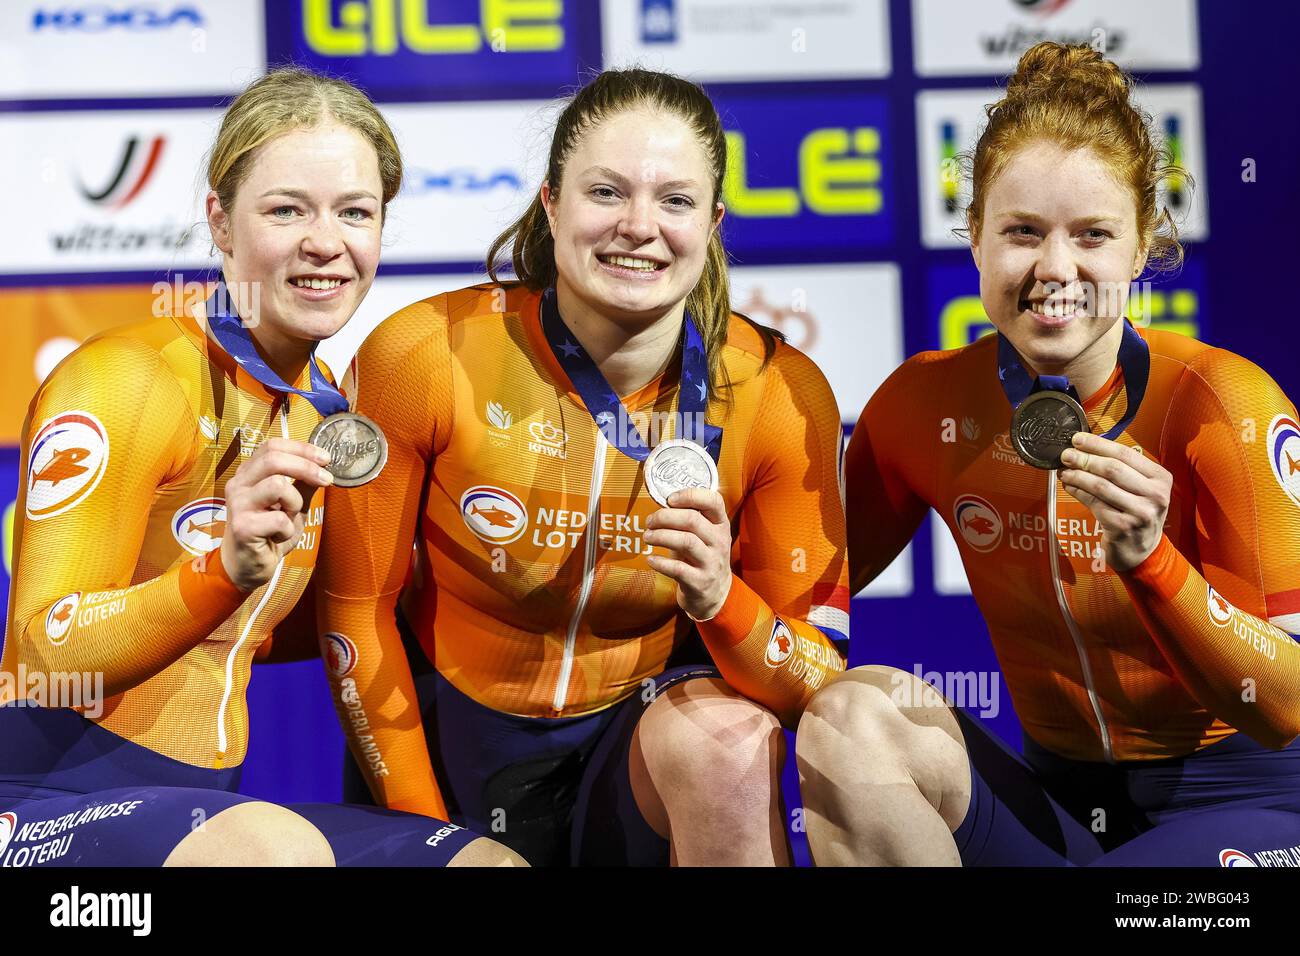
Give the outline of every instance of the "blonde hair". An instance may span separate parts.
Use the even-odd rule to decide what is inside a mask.
[[[1067,150],[1089,148],[1134,195],[1139,235],[1148,252],[1147,265],[1155,272],[1176,270],[1184,256],[1176,225],[1167,207],[1158,203],[1158,188],[1165,179],[1177,176],[1191,183],[1187,173],[1171,161],[1167,149],[1157,145],[1151,131],[1151,117],[1131,104],[1132,76],[1087,45],[1065,45],[1051,41],[1036,44],[1023,54],[1001,100],[986,109],[988,121],[969,160],[973,196],[966,212],[967,238],[979,239],[985,195],[1019,149],[1033,141],[1047,141]]]
[[[355,131],[375,148],[382,187],[382,215],[400,189],[403,175],[402,157],[391,129],[367,94],[348,82],[296,67],[277,68],[254,82],[230,104],[225,113],[208,161],[208,182],[227,212],[231,211],[237,191],[248,176],[259,148],[279,135],[295,130],[315,128],[329,117]]]
[[[608,118],[623,111],[642,108],[664,112],[682,119],[694,132],[708,159],[712,181],[711,211],[721,198],[726,170],[727,146],[723,125],[711,100],[700,86],[675,75],[639,69],[604,71],[572,97],[557,121],[549,153],[545,178],[553,196],[558,196],[566,163],[582,136]],[[545,208],[537,193],[524,214],[496,238],[486,256],[486,269],[494,282],[506,262],[505,249],[518,279],[530,289],[541,290],[555,285],[557,278],[554,247]],[[728,260],[719,229],[713,230],[708,241],[704,268],[698,282],[687,297],[686,305],[700,332],[708,359],[710,393],[715,397],[730,383],[717,381],[721,355],[732,311],[727,270]],[[775,351],[778,333],[744,317],[763,337],[766,365]]]

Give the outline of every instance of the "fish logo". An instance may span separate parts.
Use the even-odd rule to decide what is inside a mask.
[[[62,645],[66,641],[68,633],[75,618],[81,597],[81,592],[74,592],[55,601],[47,614],[45,621],[45,630],[50,643],[56,646]]]
[[[1245,853],[1239,850],[1228,848],[1220,850],[1219,859],[1220,866],[1225,868],[1236,867],[1244,867],[1257,868],[1257,864]]]
[[[174,537],[182,547],[192,555],[199,556],[210,552],[219,545],[224,535],[227,517],[226,505],[223,498],[202,498],[187,503],[174,513],[171,523],[171,529]]]
[[[326,669],[333,677],[342,678],[351,673],[359,659],[356,645],[346,636],[337,632],[327,632],[321,636],[321,650]]]
[[[774,668],[778,668],[785,664],[792,655],[794,639],[790,630],[784,622],[777,618],[765,653],[765,659],[768,666]]]
[[[93,491],[103,477],[109,457],[109,441],[106,430],[98,418],[88,412],[78,410],[63,413],[47,420],[36,433],[32,441],[27,473],[25,510],[28,517],[37,520],[52,517],[73,508]]]
[[[0,813],[0,857],[2,857],[7,849],[12,838],[18,829],[18,822],[16,814],[12,812]]]
[[[1211,586],[1207,585],[1207,611],[1211,620],[1218,626],[1223,627],[1228,626],[1231,622],[1235,613],[1235,607]]]
[[[1266,446],[1270,465],[1276,479],[1284,492],[1296,504],[1300,507],[1300,424],[1290,415],[1278,415],[1271,421],[1267,434]]]
[[[516,540],[522,536],[528,524],[526,507],[518,497],[502,489],[491,486],[475,486],[464,493],[460,500],[460,510],[467,527],[479,538],[492,544],[506,544]]]
[[[986,500],[976,495],[968,494],[959,497],[954,504],[953,516],[955,525],[962,538],[972,548],[981,553],[988,553],[995,549],[1001,540],[1003,532],[1002,520],[996,509]]]

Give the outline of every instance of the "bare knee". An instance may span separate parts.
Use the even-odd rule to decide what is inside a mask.
[[[881,665],[871,665],[853,669],[819,691],[808,704],[799,724],[795,747],[800,756],[836,752],[847,749],[858,755],[870,754],[878,758],[892,756],[904,757],[927,736],[916,731],[935,727],[950,738],[961,740],[960,731],[944,698],[932,686],[904,671]]]
[[[497,842],[485,837],[480,837],[459,850],[448,863],[447,867],[525,867],[529,866],[526,860],[516,852]]]
[[[205,821],[179,842],[165,861],[164,866],[306,866],[333,867],[335,862],[331,847],[322,833],[307,820],[290,810],[274,804],[252,801],[228,808]]]
[[[773,798],[784,755],[784,738],[778,718],[770,711],[738,694],[720,680],[696,680],[674,686],[650,707],[637,731],[646,766],[660,791],[670,804],[676,800],[688,801],[692,807],[735,818],[758,820],[766,827],[767,810]]]

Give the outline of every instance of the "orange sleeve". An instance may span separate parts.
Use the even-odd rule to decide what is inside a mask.
[[[1175,487],[1175,493],[1192,495],[1197,533],[1195,565],[1165,537],[1144,563],[1122,577],[1147,630],[1186,687],[1208,711],[1266,746],[1283,747],[1300,733],[1300,648],[1292,634],[1300,623],[1300,466],[1291,472],[1287,454],[1300,461],[1300,427],[1295,408],[1267,374],[1239,356],[1213,349],[1194,361],[1181,378],[1171,402],[1168,431],[1161,441],[1160,460],[1175,476],[1186,475],[1191,488]]]
[[[106,695],[121,693],[155,675],[197,645],[240,606],[247,596],[227,578],[218,552],[180,561],[152,580],[131,584],[156,489],[189,467],[197,421],[179,384],[153,348],[111,336],[84,345],[53,372],[33,401],[24,434],[8,639],[16,642],[16,662],[30,672],[102,672]]]
[[[849,506],[847,517],[851,594],[857,594],[891,564],[916,532],[929,507],[908,482],[908,458],[917,456],[918,403],[926,397],[922,390],[908,387],[917,372],[919,359],[912,358],[896,369],[871,397],[852,432],[846,454],[845,477]]]
[[[345,668],[326,668],[344,734],[378,804],[447,820],[447,812],[434,777],[411,672],[395,619],[396,604],[410,565],[425,485],[437,448],[450,435],[453,401],[447,325],[441,297],[411,305],[389,318],[366,340],[353,364],[354,380],[346,384],[356,411],[377,422],[388,441],[388,461],[379,476],[362,487],[328,489],[321,552],[318,561],[318,626],[326,642],[333,633],[351,642],[357,655]]]
[[[742,467],[748,484],[733,552],[733,578],[727,598],[717,616],[699,624],[700,634],[728,684],[775,712],[788,727],[794,725],[810,697],[829,677],[845,669],[849,627],[844,513],[840,479],[842,431],[835,399],[821,371],[803,355],[782,344],[769,366]]]

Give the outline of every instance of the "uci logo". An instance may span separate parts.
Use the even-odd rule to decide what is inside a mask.
[[[737,131],[727,131],[727,173],[724,182],[724,200],[730,212],[741,217],[760,218],[788,218],[798,216],[804,207],[816,214],[825,216],[872,215],[881,212],[884,202],[881,186],[880,133],[875,127],[864,126],[853,128],[832,127],[813,129],[804,136],[798,147],[799,187],[756,187],[748,186],[745,134]]]
[[[420,55],[476,54],[487,45],[493,53],[534,53],[558,51],[564,46],[565,34],[560,21],[562,4],[521,4],[516,0],[480,0],[479,23],[428,23],[428,0],[349,0],[339,5],[339,24],[332,22],[332,0],[302,0],[303,32],[306,45],[319,56],[393,55],[403,48]]]

